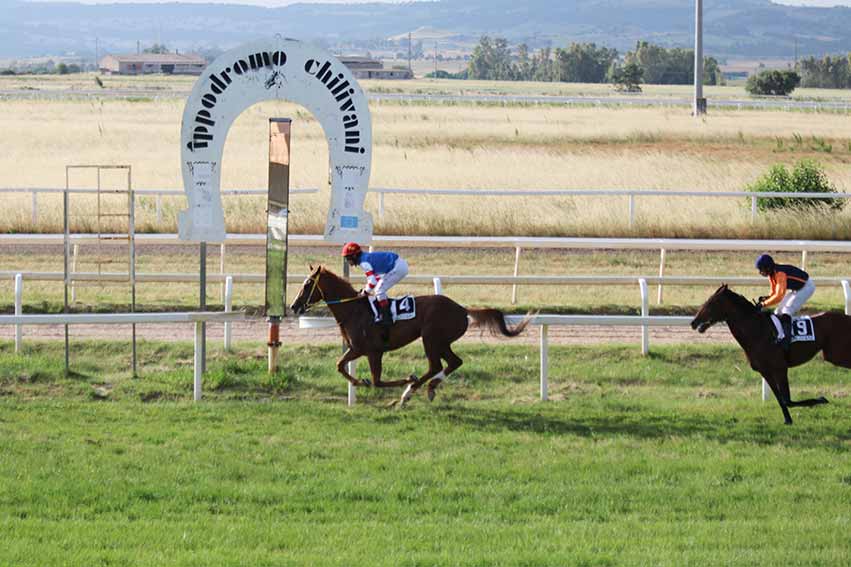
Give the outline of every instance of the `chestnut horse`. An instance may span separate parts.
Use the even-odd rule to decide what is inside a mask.
[[[327,304],[337,322],[348,349],[337,362],[337,370],[354,386],[370,386],[370,381],[359,381],[347,372],[346,364],[364,355],[368,358],[373,385],[378,388],[407,386],[400,400],[403,406],[421,386],[428,383],[428,400],[433,400],[436,389],[443,379],[462,365],[462,359],[452,351],[451,344],[464,335],[468,328],[468,316],[476,323],[507,337],[514,337],[522,333],[530,321],[530,315],[513,329],[508,327],[502,312],[495,309],[468,309],[442,295],[416,296],[416,315],[414,319],[396,322],[388,331],[376,324],[366,295],[360,294],[345,280],[321,266],[315,269],[311,266],[311,274],[305,281],[291,308],[296,315],[304,314],[311,306],[323,301]],[[383,353],[398,349],[421,337],[429,365],[427,372],[418,378],[413,375],[407,380],[381,381]]]
[[[762,375],[771,388],[782,410],[786,425],[793,424],[787,408],[799,406],[806,407],[828,403],[824,397],[795,401],[791,400],[788,378],[788,369],[805,363],[812,359],[819,351],[823,351],[823,359],[837,366],[851,369],[851,317],[835,312],[822,313],[812,317],[815,336],[815,342],[793,342],[788,351],[784,351],[774,340],[773,327],[769,314],[764,313],[744,297],[732,291],[724,284],[706,301],[691,323],[692,328],[702,333],[717,322],[726,322],[733,336],[745,352],[751,367]]]

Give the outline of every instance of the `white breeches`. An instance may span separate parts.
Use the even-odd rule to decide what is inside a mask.
[[[403,258],[397,258],[394,268],[382,276],[377,285],[374,292],[378,300],[383,300],[387,299],[387,294],[389,290],[406,276],[408,275],[408,264]]]
[[[800,290],[796,291],[788,291],[775,310],[775,315],[786,314],[794,317],[807,300],[811,297],[815,290],[815,286],[810,278]]]

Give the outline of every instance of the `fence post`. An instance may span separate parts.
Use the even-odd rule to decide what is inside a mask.
[[[541,401],[548,401],[548,325],[541,325],[540,332],[540,395]]]
[[[15,275],[14,304],[14,312],[17,317],[22,315],[23,277],[23,275],[19,273]],[[22,325],[18,324],[15,327],[15,353],[19,354],[22,348]]]
[[[521,247],[516,247],[515,250],[514,277],[516,278],[519,273],[519,264],[521,251]],[[511,303],[512,305],[516,304],[517,294],[517,284],[515,283],[512,287],[512,296]]]
[[[233,276],[226,276],[225,284],[224,312],[232,312]],[[232,329],[232,322],[224,322],[224,348],[227,352],[231,350]]]
[[[766,380],[763,377],[761,388],[761,398],[763,402],[767,401],[770,397],[771,393],[770,387]]]
[[[347,382],[348,387],[347,394],[347,405],[350,407],[354,406],[356,402],[356,388],[351,382]],[[354,376],[357,370],[356,365],[356,361],[352,361],[347,364],[347,370],[350,375]]]
[[[158,225],[162,223],[162,195],[159,193],[157,193],[155,198],[156,208],[156,221]]]
[[[434,277],[433,280],[434,290],[434,294],[437,295],[441,295],[442,293],[442,285],[441,278],[437,277]]]
[[[193,399],[196,403],[201,400],[202,392],[202,382],[203,366],[202,353],[203,349],[202,344],[202,339],[203,333],[202,331],[203,321],[195,321],[194,348],[193,388]]]
[[[801,264],[801,268],[802,270],[806,270],[806,268],[808,256],[807,250],[802,250]]]
[[[225,264],[226,246],[223,241],[220,245],[220,274],[224,275],[225,271]],[[227,283],[223,282],[221,291],[222,295],[222,300],[224,304],[226,294],[226,284]]]
[[[39,194],[35,191],[32,191],[31,196],[32,196],[31,215],[32,224],[34,230],[37,226],[38,222],[38,200],[37,196]]]
[[[758,201],[756,196],[751,196],[751,221],[753,225],[756,222],[758,209],[758,204],[757,206]]]
[[[660,258],[659,274],[660,280],[658,287],[657,302],[660,306],[663,302],[663,285],[662,278],[664,277],[664,273],[666,258],[666,249],[661,249]]]
[[[379,219],[383,219],[385,210],[384,193],[379,191],[378,196],[378,211]]]
[[[631,193],[629,195],[629,228],[633,228],[635,217],[635,195]]]
[[[72,257],[71,272],[76,274],[77,268],[77,263],[79,252],[79,244],[74,244],[73,246]],[[73,277],[71,280],[71,302],[76,302],[76,293],[75,280]]]
[[[842,280],[841,284],[843,289],[845,301],[845,315],[851,315],[851,283],[847,280]]]
[[[645,278],[639,278],[639,282],[641,297],[641,313],[642,317],[648,317],[649,313],[649,306],[647,282]],[[649,329],[647,325],[643,323],[642,328],[642,338],[641,349],[642,355],[647,355],[649,351]]]

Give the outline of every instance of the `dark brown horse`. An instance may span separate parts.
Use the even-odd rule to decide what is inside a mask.
[[[691,323],[692,328],[702,333],[717,322],[726,322],[733,336],[744,350],[752,368],[762,375],[771,388],[782,410],[786,424],[793,424],[788,407],[812,406],[829,402],[823,397],[796,401],[791,400],[788,379],[788,369],[808,362],[821,350],[826,361],[841,367],[851,368],[851,317],[839,313],[827,312],[812,317],[815,336],[815,342],[794,342],[786,353],[774,340],[773,325],[768,314],[764,313],[744,297],[731,291],[725,283],[704,304]]]
[[[337,362],[337,370],[354,386],[369,386],[371,382],[358,380],[347,373],[346,364],[366,354],[369,363],[373,386],[382,388],[408,385],[401,398],[402,405],[424,384],[428,383],[428,399],[433,400],[436,389],[443,379],[462,365],[462,359],[452,351],[451,344],[464,335],[468,327],[468,316],[476,323],[507,337],[515,337],[525,329],[529,321],[529,316],[513,329],[508,327],[502,312],[495,309],[467,309],[441,294],[415,297],[417,314],[414,319],[397,322],[387,331],[374,323],[374,317],[366,296],[358,293],[349,283],[321,266],[315,269],[311,266],[311,274],[305,281],[291,308],[296,315],[304,314],[312,305],[325,301],[337,322],[348,349]],[[383,352],[396,350],[421,337],[429,365],[427,372],[418,378],[412,375],[408,380],[381,381]]]

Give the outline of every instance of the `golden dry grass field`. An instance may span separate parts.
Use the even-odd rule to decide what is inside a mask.
[[[469,104],[461,105],[373,103],[374,155],[371,187],[446,188],[616,188],[720,191],[741,190],[775,163],[792,163],[804,157],[820,161],[839,190],[851,188],[851,114],[713,109],[705,120],[692,119],[687,108],[585,107]],[[844,238],[851,234],[851,213],[823,217],[797,214],[765,216],[752,226],[748,204],[742,199],[650,197],[637,200],[636,225],[627,226],[627,198],[559,197],[475,198],[389,195],[386,202],[386,215],[375,224],[379,233],[712,237],[759,237]],[[135,188],[181,188],[178,137],[184,99],[168,95],[135,100],[27,100],[11,97],[0,100],[0,187],[63,187],[66,164],[131,164]],[[266,119],[272,115],[295,118],[292,187],[320,187],[320,195],[293,197],[292,231],[306,233],[321,232],[327,205],[327,149],[317,122],[302,108],[288,103],[264,103],[247,110],[233,126],[224,153],[223,188],[262,188],[266,182]],[[29,195],[2,194],[0,230],[8,232],[55,231],[61,229],[60,197],[41,196],[39,226],[32,226]],[[228,231],[263,232],[262,198],[226,198]],[[137,211],[137,230],[175,232],[177,211],[186,206],[183,197],[166,199],[163,223],[156,223],[153,199],[142,200]],[[109,79],[109,87],[146,89],[159,94],[189,89],[192,80],[156,77],[148,79]],[[14,77],[0,81],[0,90],[90,88],[83,78],[46,80]],[[411,81],[404,85],[411,92],[459,82]],[[395,90],[397,83],[370,83],[367,88]],[[547,92],[560,86],[530,85],[529,92]],[[523,85],[492,83],[491,89],[520,89]],[[76,177],[74,185],[91,186],[94,180]],[[91,207],[84,197],[76,197],[76,207]],[[374,195],[366,203],[374,213],[378,208]],[[665,93],[680,94],[677,87],[665,87]]]

